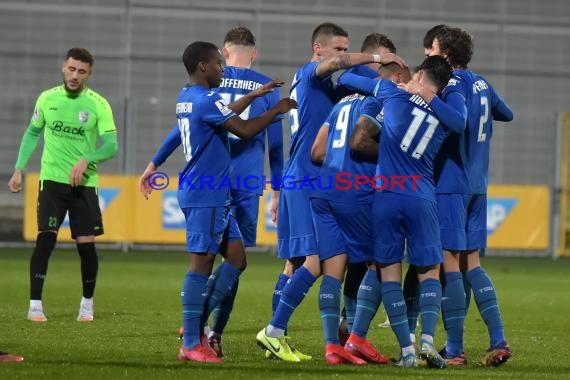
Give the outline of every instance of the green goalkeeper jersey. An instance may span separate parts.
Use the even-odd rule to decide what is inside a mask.
[[[44,128],[44,147],[41,160],[40,180],[49,180],[69,184],[71,169],[78,161],[96,150],[97,137],[112,133],[116,133],[116,129],[111,108],[106,99],[91,89],[87,88],[76,94],[70,93],[61,85],[45,91],[38,97],[30,125],[39,129]],[[83,186],[98,187],[97,164],[90,162],[84,174]]]

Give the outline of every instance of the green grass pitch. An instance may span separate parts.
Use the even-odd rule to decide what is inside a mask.
[[[219,366],[177,362],[177,332],[181,322],[180,289],[188,261],[186,254],[179,252],[100,252],[100,273],[95,298],[95,322],[85,325],[75,321],[81,295],[79,260],[75,251],[57,250],[52,257],[44,293],[44,309],[49,320],[46,324],[35,324],[25,319],[28,306],[28,270],[30,250],[0,250],[0,349],[25,356],[23,363],[0,363],[0,379],[114,379],[118,378],[151,379],[355,379],[371,378],[394,379],[412,378],[511,379],[570,378],[570,260],[487,258],[484,263],[497,288],[508,339],[514,354],[510,362],[499,368],[481,368],[475,364],[489,344],[485,326],[472,302],[468,315],[465,332],[466,352],[469,363],[468,367],[434,370],[425,368],[411,369],[369,365],[362,367],[345,366],[327,367],[324,361],[324,346],[316,298],[319,281],[312,289],[302,306],[295,312],[289,327],[290,334],[302,350],[315,356],[313,361],[297,364],[264,359],[263,352],[255,345],[255,334],[270,320],[272,288],[283,263],[270,255],[256,252],[249,255],[249,267],[242,277],[233,315],[224,336],[225,363]],[[396,340],[391,330],[376,327],[385,317],[382,306],[368,336],[390,357],[399,356]],[[436,347],[442,347],[444,334],[440,323],[436,335]]]

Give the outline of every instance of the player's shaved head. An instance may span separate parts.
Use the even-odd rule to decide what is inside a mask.
[[[182,57],[183,62],[188,74],[192,76],[195,72],[199,63],[208,61],[217,54],[219,54],[219,50],[217,46],[210,42],[196,41],[187,46],[185,50]]]
[[[348,38],[348,32],[341,27],[333,23],[328,22],[318,25],[314,30],[312,36],[312,46],[316,42],[323,43],[330,38],[335,36]]]
[[[411,73],[407,67],[403,67],[394,62],[381,66],[378,72],[382,79],[390,80],[397,83],[406,83],[410,81],[411,77]]]

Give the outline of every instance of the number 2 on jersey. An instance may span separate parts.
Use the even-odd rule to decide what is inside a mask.
[[[415,107],[411,113],[414,117],[401,141],[400,147],[404,152],[408,152],[410,145],[425,119],[428,124],[428,127],[417,145],[411,155],[415,159],[420,159],[427,147],[433,135],[435,130],[439,124],[439,120],[419,108]]]
[[[481,104],[481,105],[483,109],[483,113],[480,118],[479,125],[477,142],[484,142],[486,139],[486,133],[484,132],[484,128],[488,120],[489,114],[489,105],[488,98],[484,96],[480,98]]]

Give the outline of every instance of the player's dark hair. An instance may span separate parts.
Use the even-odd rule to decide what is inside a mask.
[[[388,49],[392,53],[396,53],[396,48],[392,41],[384,34],[376,33],[372,33],[367,35],[364,40],[361,47],[361,52],[367,52],[375,49],[380,47],[384,47]]]
[[[334,37],[334,36],[347,37],[348,39],[348,32],[339,26],[333,23],[326,22],[317,26],[314,30],[312,36],[312,46],[321,36]]]
[[[76,47],[69,49],[68,51],[65,59],[67,60],[70,58],[86,63],[88,63],[92,67],[94,63],[94,59],[92,55],[87,49]]]
[[[422,70],[431,82],[436,85],[438,94],[445,88],[452,76],[452,68],[448,61],[441,56],[430,56],[425,58],[423,62],[418,66],[416,70],[418,71]]]
[[[251,30],[244,26],[238,26],[229,30],[226,34],[224,38],[224,44],[233,44],[243,46],[255,46],[256,42],[256,38]]]
[[[452,66],[457,67],[466,68],[472,57],[473,53],[473,38],[469,33],[462,29],[458,28],[448,28],[438,39],[440,47],[441,53],[445,55]]]
[[[427,49],[431,48],[433,44],[433,40],[437,37],[439,42],[439,35],[445,31],[445,29],[449,28],[449,26],[445,24],[438,24],[429,29],[426,33],[423,39],[423,47]]]
[[[212,43],[200,41],[196,41],[187,46],[183,53],[182,60],[188,74],[191,75],[195,73],[197,67],[200,62],[205,62],[211,59],[213,55],[218,52],[218,47]]]

